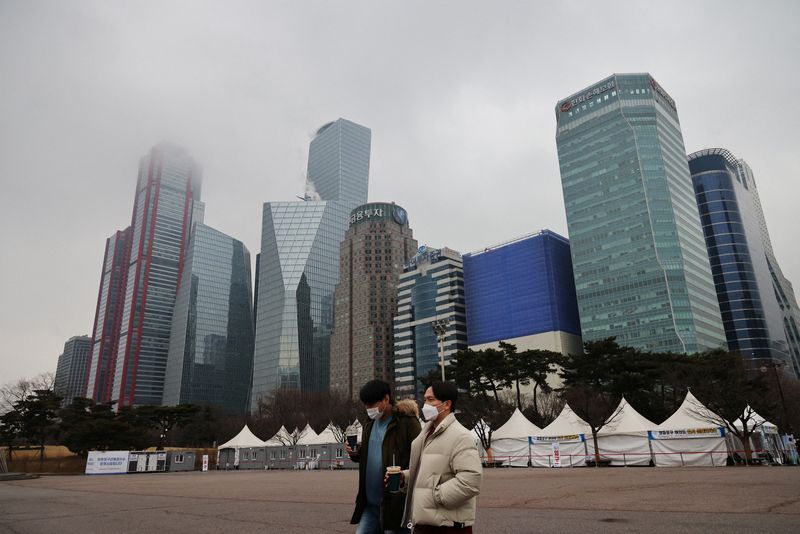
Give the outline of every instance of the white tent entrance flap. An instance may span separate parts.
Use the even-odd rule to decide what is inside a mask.
[[[532,467],[570,467],[586,465],[586,457],[588,453],[586,434],[575,434],[562,436],[529,436],[528,443],[530,454],[530,459]]]

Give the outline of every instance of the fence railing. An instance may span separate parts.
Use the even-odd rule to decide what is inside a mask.
[[[621,464],[625,466],[635,463],[636,459],[642,460],[644,457],[658,466],[658,457],[679,457],[681,466],[694,463],[690,460],[708,456],[711,466],[718,466],[727,465],[729,458],[734,464],[742,463],[749,466],[753,461],[782,464],[795,464],[791,449],[781,449],[774,451],[763,449],[757,449],[751,450],[751,462],[746,462],[746,450],[726,450],[659,452],[652,451],[646,452],[628,452],[602,451],[599,455],[602,463],[606,463],[616,461],[617,465]],[[493,454],[489,456],[484,454],[480,456],[483,465],[506,466],[523,463],[533,467],[538,467],[544,464],[545,458],[549,467],[555,466],[554,454],[537,454],[533,453],[528,454],[506,455]],[[577,454],[562,452],[559,454],[561,467],[574,467],[596,462],[594,453],[581,453]],[[722,462],[719,456],[725,456],[726,460]],[[778,452],[777,458],[773,452]]]

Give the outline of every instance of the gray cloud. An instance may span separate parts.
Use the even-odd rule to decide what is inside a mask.
[[[253,254],[259,250],[261,202],[302,196],[308,143],[318,125],[341,116],[373,128],[370,200],[395,200],[406,208],[419,241],[469,251],[543,228],[566,232],[554,135],[555,101],[613,72],[650,71],[678,102],[687,151],[722,145],[749,161],[756,175],[777,254],[787,275],[800,285],[800,258],[792,235],[799,163],[795,155],[800,108],[794,103],[800,43],[794,27],[800,8],[796,2],[552,2],[409,1],[405,2],[33,2],[7,0],[0,4],[0,236],[3,255],[0,273],[3,381],[52,369],[65,339],[91,331],[105,237],[129,224],[139,157],[158,141],[169,140],[186,146],[203,167],[207,223],[245,241]]]

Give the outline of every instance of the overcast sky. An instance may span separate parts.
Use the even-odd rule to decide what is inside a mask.
[[[417,240],[466,252],[545,228],[567,235],[554,133],[556,101],[615,72],[650,72],[677,102],[687,152],[719,145],[748,161],[754,170],[776,254],[787,276],[800,287],[800,255],[797,243],[799,86],[800,2],[647,2],[515,1],[420,1],[150,2],[0,1],[0,383],[54,369],[67,337],[91,333],[105,238],[130,224],[139,157],[164,139],[185,146],[202,166],[206,223],[244,241],[254,258],[259,251],[262,202],[293,199],[303,192],[308,145],[315,129],[341,116],[372,128],[370,201],[395,201],[406,208]]]

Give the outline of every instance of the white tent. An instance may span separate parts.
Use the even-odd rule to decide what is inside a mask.
[[[660,467],[671,466],[725,466],[727,457],[724,431],[715,421],[719,419],[696,399],[692,393],[688,392],[682,404],[673,415],[650,432],[650,436],[655,465]]]
[[[755,457],[768,453],[775,462],[783,463],[781,440],[779,435],[777,426],[771,423],[757,413],[748,405],[745,410],[745,413],[749,414],[748,426],[753,432],[750,437],[750,450],[754,452]],[[740,439],[736,436],[729,432],[726,439],[730,455],[736,454],[742,458],[745,456],[744,448]],[[739,418],[734,422],[734,426],[740,431],[745,427]]]
[[[279,430],[270,439],[265,442],[265,445],[269,447],[279,447],[284,446],[289,444],[291,440],[291,436],[290,435],[284,426],[281,426]]]
[[[296,430],[294,431],[298,434],[294,434],[299,437],[296,442],[297,445],[300,446],[313,444],[318,437],[318,435],[308,423],[301,432]]]
[[[587,434],[591,439],[591,427],[572,410],[566,403],[559,416],[552,422],[533,436],[531,440],[531,464],[536,467],[546,467],[561,466],[565,467],[586,465],[586,457],[590,450],[587,444]]]
[[[530,460],[529,437],[537,434],[541,429],[526,418],[519,409],[515,409],[508,421],[499,428],[493,432],[491,446],[495,461],[501,461],[506,465],[521,467],[527,466]]]
[[[471,433],[476,443],[480,457],[481,457],[482,461],[487,459],[487,455],[486,451],[483,446],[478,428],[481,427],[485,433],[489,433],[490,429],[489,425],[485,421],[481,420],[475,425],[471,431]]]
[[[601,458],[610,460],[612,465],[628,466],[633,465],[649,465],[652,457],[650,448],[649,431],[654,429],[658,426],[640,414],[623,398],[605,425],[598,433],[597,440]],[[591,440],[591,436],[587,436],[587,440]]]
[[[318,434],[311,444],[316,445],[341,444],[341,440],[337,436],[342,434],[338,427],[331,422],[322,432]]]
[[[265,442],[254,435],[247,425],[245,425],[242,430],[233,438],[227,442],[219,446],[218,445],[218,450],[230,448],[234,449],[258,447],[264,446]]]
[[[241,449],[247,449],[260,448],[265,446],[265,442],[255,436],[246,424],[243,428],[235,437],[218,447],[217,464],[218,468],[223,467],[227,469],[232,467],[238,469],[240,462],[240,453]]]

